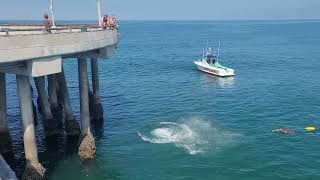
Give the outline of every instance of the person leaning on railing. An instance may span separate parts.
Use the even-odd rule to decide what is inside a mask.
[[[44,14],[44,21],[43,19],[44,31],[46,33],[52,33],[51,30],[52,25],[52,21],[49,19],[48,14]]]
[[[117,21],[114,15],[113,17],[112,15],[111,20],[111,27],[112,29],[117,28]]]
[[[109,18],[107,14],[105,16],[104,14],[102,21],[102,25],[104,30],[107,29],[109,22],[108,18],[109,20]]]

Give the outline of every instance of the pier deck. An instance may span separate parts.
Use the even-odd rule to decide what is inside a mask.
[[[36,77],[61,72],[60,64],[62,59],[69,58],[87,57],[106,58],[111,56],[115,53],[115,49],[118,41],[118,29],[101,30],[101,27],[91,26],[74,26],[61,26],[52,29],[52,34],[44,33],[42,26],[0,26],[0,72],[26,75]]]

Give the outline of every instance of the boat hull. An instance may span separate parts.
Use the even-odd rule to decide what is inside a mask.
[[[234,70],[229,68],[225,69],[214,67],[202,62],[203,61],[196,61],[193,63],[197,66],[198,70],[199,70],[206,73],[214,75],[221,77],[228,77],[236,75],[234,74]]]

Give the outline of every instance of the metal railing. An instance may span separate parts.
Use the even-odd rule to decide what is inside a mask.
[[[101,26],[91,25],[62,25],[54,28],[50,28],[51,33],[49,33],[45,30],[44,26],[38,25],[0,25],[0,36],[24,35],[39,34],[50,34],[65,33],[86,32],[109,30],[119,29],[118,28],[118,26],[109,26],[105,28]]]

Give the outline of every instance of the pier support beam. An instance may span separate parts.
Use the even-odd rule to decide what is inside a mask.
[[[22,118],[23,132],[23,137],[25,154],[26,162],[26,168],[22,178],[23,180],[27,180],[42,179],[44,174],[45,170],[41,164],[39,163],[36,143],[34,123],[33,120],[33,116],[31,92],[29,78],[30,77],[18,75],[16,77],[18,93],[19,97],[20,109]]]
[[[33,111],[34,117],[34,121],[36,125],[38,121],[38,119],[37,109],[33,101],[32,102]]]
[[[59,86],[59,91],[63,93],[61,93],[62,99],[63,104],[64,103],[65,122],[67,136],[78,137],[79,137],[80,133],[80,128],[77,122],[76,121],[74,114],[72,110],[69,94],[67,86],[67,83],[65,78],[64,69],[62,69],[62,72],[56,75],[56,78],[58,82]]]
[[[41,101],[40,96],[38,96],[36,101],[37,105],[37,109],[40,114],[43,114],[42,110],[43,108],[41,106]]]
[[[48,90],[50,106],[52,114],[54,118],[54,119],[61,120],[62,116],[62,109],[59,107],[57,95],[57,83],[55,78],[55,74],[51,74],[53,75],[48,75]]]
[[[42,77],[36,77],[34,78],[35,84],[37,89],[40,102],[37,102],[41,104],[42,105],[40,105],[43,116],[44,122],[44,126],[45,132],[47,137],[54,136],[59,134],[59,128],[58,130],[59,123],[58,125],[58,120],[54,118],[51,111],[50,104],[48,100],[48,97],[45,89],[45,85],[44,78]]]
[[[0,154],[0,170],[1,168],[0,175],[0,179],[5,180],[18,180],[15,174],[11,169],[7,163]]]
[[[79,58],[78,61],[79,81],[80,101],[80,105],[81,127],[81,132],[79,150],[78,154],[82,160],[95,158],[94,157],[96,149],[95,145],[95,141],[91,133],[90,126],[89,102],[88,88],[88,85],[87,62],[85,58]]]
[[[38,118],[37,109],[32,99],[32,103],[33,113],[35,126],[37,124]],[[33,97],[33,89],[31,85],[30,85],[32,97]]]
[[[91,61],[92,82],[93,94],[92,99],[90,103],[90,110],[92,118],[95,121],[99,120],[99,121],[103,120],[103,107],[100,101],[99,86],[99,76],[98,65],[98,61],[96,58],[92,58]]]
[[[61,90],[58,80],[58,75],[57,73],[55,77],[56,79],[56,84],[57,94],[58,104],[61,111],[61,116],[63,112],[63,104],[64,104],[63,100],[63,96],[64,92]]]
[[[12,150],[11,137],[9,133],[9,131],[7,127],[7,123],[6,104],[6,80],[5,75],[4,73],[0,73],[0,153],[3,154],[12,154]]]

